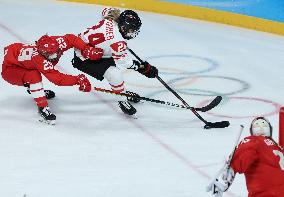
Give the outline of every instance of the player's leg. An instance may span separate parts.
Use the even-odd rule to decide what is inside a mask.
[[[83,61],[75,55],[72,61],[73,66],[79,70],[101,81],[105,78],[107,78],[106,79],[110,85],[112,90],[119,93],[121,92],[125,92],[125,89],[123,77],[121,72],[116,66],[115,61],[111,58],[103,58],[99,60],[96,61],[88,60]],[[125,101],[118,101],[119,105],[123,112],[127,114],[132,115],[136,113],[136,110],[129,102]]]
[[[19,67],[15,65],[11,65],[9,66],[3,66],[2,74],[2,78],[9,83],[13,85],[22,86],[24,86],[28,84],[31,95],[34,99],[35,102],[38,107],[39,112],[42,117],[46,122],[51,124],[55,124],[56,116],[52,113],[50,111],[43,87],[41,74],[36,70],[30,70]]]
[[[43,119],[41,120],[43,121],[50,124],[55,124],[56,116],[51,112],[49,107],[48,106],[46,95],[44,89],[42,82],[42,77],[39,71],[35,70],[27,71],[23,79],[23,83],[29,85],[29,90],[36,103],[38,107],[39,112]]]
[[[45,95],[47,100],[51,99],[55,97],[55,92],[51,90],[44,90]],[[24,84],[24,86],[28,88],[27,89],[28,94],[31,94],[30,87],[30,85],[29,84]]]
[[[16,65],[5,65],[3,64],[2,68],[2,72],[1,74],[3,79],[9,83],[13,85],[22,86],[26,87],[29,94],[31,94],[30,90],[30,86],[28,83],[24,83],[23,80],[24,77],[27,71],[31,71],[20,67]],[[51,99],[55,97],[55,93],[51,90],[44,90],[44,94],[45,92],[46,99]]]
[[[125,86],[123,77],[121,72],[117,67],[111,66],[106,71],[104,75],[104,78],[106,78],[110,85],[112,90],[117,93],[126,92],[125,90]],[[136,110],[128,101],[124,100],[117,101],[120,108],[124,113],[129,115],[133,115],[137,112]],[[126,99],[128,100],[133,98],[131,97],[130,97]]]

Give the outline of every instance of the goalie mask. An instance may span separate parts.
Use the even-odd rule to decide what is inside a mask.
[[[58,42],[53,38],[47,35],[43,35],[37,42],[36,40],[36,47],[40,55],[44,56],[47,60],[52,61],[57,61],[60,57],[62,54],[60,50]]]
[[[121,13],[118,19],[118,24],[119,30],[123,38],[128,40],[134,38],[139,34],[142,23],[137,13],[131,10],[125,10],[125,11]]]
[[[263,117],[258,117],[254,119],[251,124],[250,131],[251,135],[260,136],[265,136],[272,137],[272,131],[273,129],[269,121]]]

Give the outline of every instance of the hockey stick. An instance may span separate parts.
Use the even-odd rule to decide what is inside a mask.
[[[235,141],[234,148],[231,154],[230,155],[228,160],[216,174],[212,180],[211,180],[210,184],[206,187],[206,191],[208,192],[211,191],[212,187],[213,186],[215,182],[218,178],[225,170],[229,170],[229,168],[230,166],[235,153],[241,137],[244,127],[243,125],[240,125],[240,129],[236,139]]]
[[[229,121],[213,122],[209,122],[207,121],[202,117],[198,113],[194,108],[188,105],[186,101],[179,96],[177,92],[176,92],[165,82],[157,75],[156,78],[171,92],[182,102],[185,107],[191,110],[195,116],[203,122],[205,123],[204,129],[217,128],[224,128],[229,126],[230,125]],[[134,51],[127,47],[131,54],[135,56],[136,59],[140,61],[140,63],[141,63],[145,62],[137,55],[136,55]]]
[[[123,96],[137,98],[141,100],[147,101],[164,105],[166,105],[174,107],[186,109],[191,109],[189,108],[188,108],[183,105],[166,101],[159,100],[145,97],[131,95],[126,93],[119,93],[114,91],[101,88],[99,88],[95,87],[94,90],[107,93]],[[216,97],[216,98],[209,103],[209,104],[199,108],[193,108],[197,111],[200,111],[205,112],[210,110],[220,103],[222,99],[222,97]]]

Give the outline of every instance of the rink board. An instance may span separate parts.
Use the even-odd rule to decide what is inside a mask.
[[[142,0],[144,1],[136,0],[64,0],[64,1],[94,4],[110,6],[133,9],[152,12],[171,15],[184,17],[189,18],[204,20],[212,22],[216,22],[246,28],[277,34],[284,35],[284,23],[263,19],[255,17],[238,14],[229,12],[194,6],[176,3],[170,2],[165,2],[150,0]]]

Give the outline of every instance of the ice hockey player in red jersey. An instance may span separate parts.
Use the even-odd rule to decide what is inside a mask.
[[[42,74],[51,82],[59,86],[70,86],[79,85],[79,90],[82,91],[87,92],[91,90],[91,84],[84,74],[80,74],[76,76],[61,73],[54,68],[62,54],[67,50],[74,47],[81,51],[83,56],[86,58],[96,60],[102,58],[102,51],[103,50],[88,46],[78,37],[72,34],[67,34],[63,36],[52,36],[44,35],[34,44],[28,45],[21,43],[14,43],[4,48],[4,60],[2,66],[2,78],[10,84],[20,86],[24,86],[28,88],[28,91],[33,97],[43,121],[50,124],[55,124],[56,116],[51,111],[48,105],[47,99],[53,98],[55,94],[52,90],[44,90],[42,82]]]
[[[222,196],[222,193],[226,191],[232,183],[236,173],[244,174],[248,191],[248,197],[284,197],[284,154],[283,150],[272,138],[272,127],[268,120],[263,117],[257,117],[252,121],[250,129],[251,136],[244,138],[240,143],[237,148],[229,166],[226,167],[221,178],[214,183],[215,196]]]
[[[75,50],[75,55],[73,61],[73,66],[78,69],[101,81],[105,78],[110,85],[112,90],[118,93],[125,92],[132,95],[138,96],[138,94],[128,91],[126,91],[124,79],[120,68],[126,68],[135,70],[149,78],[154,78],[158,73],[157,68],[146,62],[141,64],[138,61],[130,59],[127,52],[127,41],[136,37],[140,30],[142,23],[137,13],[131,10],[126,10],[121,13],[119,9],[113,8],[105,8],[102,12],[102,20],[92,27],[88,28],[78,36],[89,45],[94,47],[103,49],[104,53],[103,58],[97,61],[89,60],[84,57],[80,50]],[[131,97],[124,101],[118,101],[119,106],[123,112],[129,115],[136,114],[136,109],[127,101],[138,103],[139,99]]]

